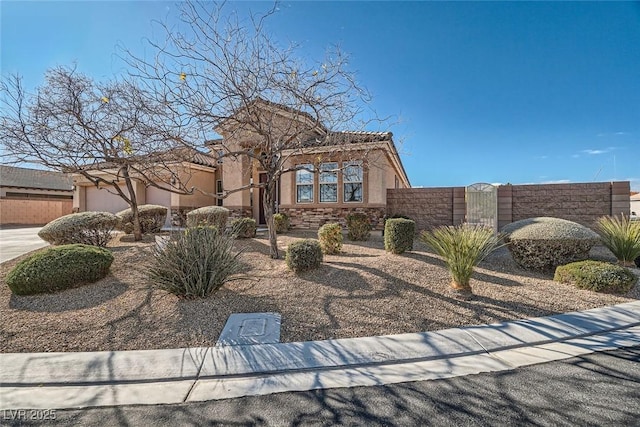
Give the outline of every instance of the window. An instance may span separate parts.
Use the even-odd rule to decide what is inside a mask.
[[[343,173],[344,193],[344,202],[362,202],[363,198],[362,189],[363,173],[362,162],[349,162],[345,164]]]
[[[319,185],[320,193],[319,197],[321,202],[338,202],[338,197],[337,193],[338,185],[338,175],[337,171],[338,167],[338,163],[324,163],[320,165]]]
[[[222,197],[223,195],[223,191],[222,180],[217,180],[216,185],[216,190],[218,198],[217,199],[217,206],[223,206],[223,201]]]
[[[313,184],[314,180],[313,169],[313,164],[300,164],[296,173],[296,183],[297,203],[308,203],[313,202]]]

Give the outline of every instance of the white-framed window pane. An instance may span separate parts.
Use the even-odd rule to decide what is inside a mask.
[[[320,184],[320,202],[337,202],[337,184]]]
[[[362,183],[344,183],[344,202],[362,202]]]
[[[311,172],[313,169],[313,165],[309,164],[302,164],[298,166],[299,170],[296,171],[296,184],[313,184],[313,172]]]
[[[337,163],[324,163],[320,165],[320,183],[338,183],[338,175],[337,171],[338,165]]]
[[[298,185],[297,188],[297,203],[312,202],[313,200],[313,185]]]

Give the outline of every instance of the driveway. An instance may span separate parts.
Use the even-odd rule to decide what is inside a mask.
[[[17,257],[21,255],[46,246],[49,244],[42,240],[37,234],[42,227],[25,227],[23,228],[8,228],[0,229],[0,263]]]

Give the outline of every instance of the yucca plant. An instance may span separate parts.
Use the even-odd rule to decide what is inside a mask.
[[[438,254],[444,258],[452,278],[451,284],[452,288],[463,293],[472,293],[470,282],[474,267],[496,249],[503,246],[501,236],[496,234],[493,229],[482,226],[463,224],[459,226],[447,226],[439,227],[431,231],[422,232],[420,239]]]
[[[606,216],[599,218],[596,223],[595,230],[600,236],[602,243],[617,257],[619,265],[630,267],[634,267],[634,260],[640,256],[640,222],[631,220],[628,216],[621,215],[620,217],[612,216]]]

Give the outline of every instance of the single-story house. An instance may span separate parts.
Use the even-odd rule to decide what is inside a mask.
[[[292,170],[281,176],[277,187],[275,209],[289,216],[293,228],[316,228],[329,221],[342,221],[349,212],[365,212],[375,224],[381,225],[386,211],[386,196],[388,188],[410,188],[410,183],[390,132],[365,132],[331,131],[311,119],[309,115],[268,101],[259,100],[251,105],[251,113],[268,115],[270,126],[274,133],[295,129],[298,140],[293,148],[281,151],[278,155],[285,156],[284,168]],[[171,216],[174,226],[183,223],[186,213],[198,207],[216,205],[228,208],[234,217],[252,217],[260,224],[266,224],[262,200],[263,189],[254,187],[255,183],[264,182],[265,174],[254,157],[237,152],[247,152],[247,147],[257,147],[255,154],[259,154],[259,140],[254,133],[236,129],[243,119],[232,116],[214,129],[223,138],[205,143],[210,155],[199,154],[197,159],[180,164],[180,178],[186,178],[186,184],[195,188],[193,195],[177,195],[150,186],[142,180],[136,179],[136,193],[139,203],[166,205],[171,211]],[[97,187],[80,175],[75,174],[74,210],[79,211],[93,210],[115,212],[127,208],[125,202],[106,187]],[[112,176],[116,171],[105,168],[94,173],[108,173]],[[236,112],[241,115],[247,112]]]
[[[0,225],[43,225],[59,217],[72,212],[73,189],[72,176],[58,172],[17,167],[5,165],[0,165]]]

